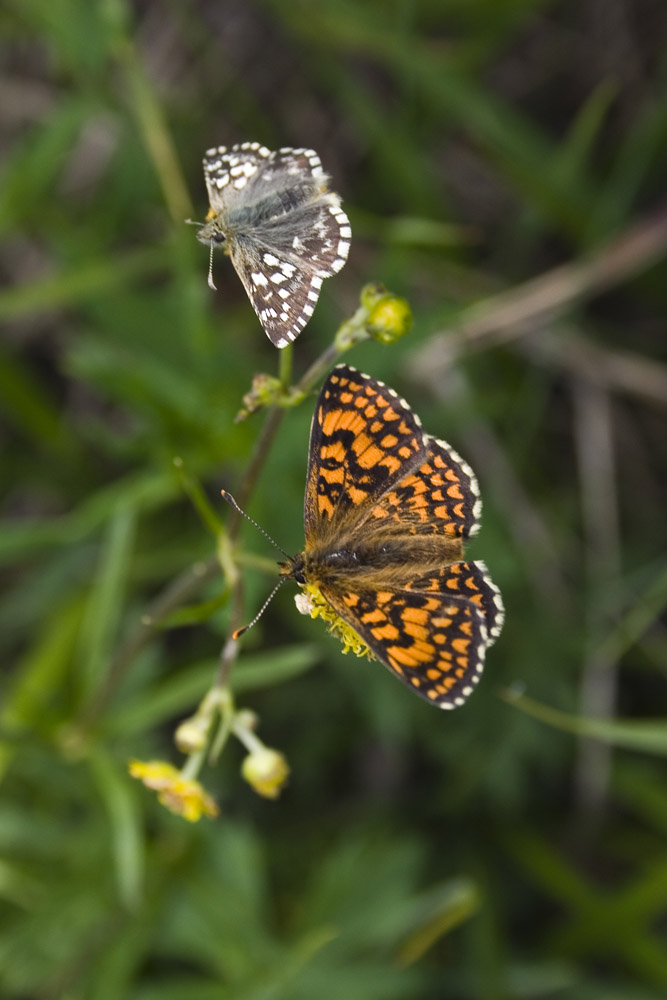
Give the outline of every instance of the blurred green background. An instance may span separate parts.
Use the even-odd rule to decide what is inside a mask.
[[[114,1000],[341,1000],[659,1000],[667,995],[667,632],[659,617],[667,599],[666,491],[667,129],[667,10],[662,0],[368,0],[203,0],[197,3],[109,0],[11,0],[2,7],[0,250],[2,517],[0,552],[6,586],[0,613],[0,994],[12,1000]],[[240,777],[241,747],[235,742],[202,778],[221,806],[220,818],[191,824],[166,812],[126,771],[129,757],[181,759],[171,743],[174,726],[192,712],[213,678],[229,618],[212,535],[198,515],[172,462],[177,456],[226,522],[219,490],[240,483],[266,414],[233,423],[254,374],[278,370],[278,360],[224,255],[215,260],[216,295],[206,285],[207,254],[183,219],[207,213],[200,157],[208,146],[247,140],[316,148],[344,201],[355,234],[347,268],[324,286],[316,313],[294,349],[295,379],[325,350],[368,281],[381,281],[413,306],[415,329],[394,346],[367,342],[344,359],[393,385],[416,407],[427,430],[452,442],[478,473],[485,504],[484,526],[469,551],[486,561],[506,600],[507,622],[478,690],[460,712],[440,713],[397,684],[379,664],[344,656],[320,623],[299,616],[286,586],[244,642],[233,680],[239,702],[259,713],[262,738],[291,761],[292,782],[277,803],[259,799]],[[247,507],[287,550],[299,552],[311,398],[286,414]],[[248,568],[244,612],[250,618],[271,589],[271,575]],[[244,524],[244,552],[274,559],[267,541]],[[221,604],[206,620],[183,625],[192,606]]]

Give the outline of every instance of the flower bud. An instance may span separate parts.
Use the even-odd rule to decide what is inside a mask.
[[[203,749],[207,741],[210,724],[210,718],[206,718],[201,715],[194,715],[181,723],[177,728],[174,735],[174,740],[177,747],[183,754],[193,754]]]
[[[282,392],[282,385],[280,380],[274,376],[263,373],[258,373],[253,377],[252,386],[249,392],[243,395],[243,407],[236,416],[235,422],[239,422],[245,419],[251,414],[264,407],[270,406],[277,402]]]
[[[389,293],[379,298],[370,310],[366,326],[369,333],[373,338],[382,343],[389,344],[401,338],[408,333],[412,326],[412,314],[408,302],[404,299]]]
[[[235,725],[241,729],[253,731],[257,729],[259,722],[258,714],[250,709],[241,709],[236,713],[235,720]]]
[[[242,776],[253,788],[257,793],[267,798],[274,799],[278,797],[288,778],[290,770],[285,757],[277,751],[266,747],[261,747],[248,754],[242,764]]]

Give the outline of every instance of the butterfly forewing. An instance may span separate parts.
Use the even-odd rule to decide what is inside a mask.
[[[210,210],[216,214],[231,210],[248,200],[248,193],[272,154],[267,148],[257,143],[242,143],[229,148],[223,146],[215,147],[206,151],[203,160],[204,175],[209,199]]]
[[[339,365],[332,372],[322,390],[316,406],[312,425],[305,502],[306,542],[337,536],[344,525],[348,529],[371,515],[373,509],[387,492],[426,457],[425,437],[418,419],[399,396],[381,382],[364,375],[345,365]]]

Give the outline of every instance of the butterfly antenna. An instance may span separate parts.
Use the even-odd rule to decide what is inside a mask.
[[[211,240],[210,245],[209,270],[208,271],[208,284],[211,289],[217,291],[217,289],[213,281],[213,277],[212,273],[213,269],[213,253],[215,245],[214,240]],[[185,219],[185,223],[197,226],[197,227],[201,228],[206,224],[189,219]]]
[[[277,550],[281,552],[288,560],[291,558],[285,550],[249,515],[239,506],[233,496],[227,491],[222,488],[221,493],[222,497],[243,517],[257,528]],[[274,590],[269,600],[273,597]]]
[[[215,285],[213,281],[213,253],[215,245],[214,241],[211,239],[210,246],[209,271],[208,272],[208,283],[209,287],[213,290],[217,290]]]
[[[235,630],[232,634],[232,638],[236,640],[254,626],[263,614],[275,595],[277,591],[288,577],[281,577],[278,581],[260,609],[251,622],[244,626]]]

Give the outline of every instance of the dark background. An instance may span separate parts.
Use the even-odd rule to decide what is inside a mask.
[[[0,991],[11,1000],[242,1000],[409,1000],[661,1000],[667,993],[667,788],[664,765],[667,634],[658,620],[667,598],[665,454],[667,177],[666,8],[662,0],[492,0],[128,2],[121,0],[10,0],[2,9],[0,251],[2,515],[0,556],[7,585],[0,612],[3,666],[0,718]],[[171,815],[126,774],[128,757],[182,759],[172,745],[173,725],[192,712],[211,681],[228,622],[228,607],[205,610],[225,591],[218,571],[173,598],[196,564],[213,565],[216,542],[183,489],[198,480],[223,523],[229,518],[218,489],[239,484],[266,415],[233,422],[254,373],[277,373],[278,361],[224,255],[215,260],[216,295],[206,285],[207,254],[183,219],[207,213],[200,157],[208,146],[247,140],[316,148],[342,197],[354,231],[349,263],[324,289],[316,313],[294,348],[295,379],[323,352],[369,281],[380,281],[411,302],[415,329],[391,347],[369,342],[345,355],[348,362],[390,383],[416,407],[427,430],[450,441],[476,469],[485,503],[484,525],[469,552],[486,561],[505,598],[508,620],[477,692],[460,712],[440,713],[397,684],[379,664],[344,656],[321,624],[299,616],[286,586],[245,641],[232,681],[240,703],[259,713],[261,738],[288,756],[293,777],[278,803],[260,800],[238,774],[243,751],[235,741],[202,779],[221,806],[221,817],[191,825]],[[248,509],[289,552],[299,549],[311,398],[286,414]],[[243,553],[261,556],[259,571],[247,568],[245,617],[254,615],[273,584],[271,546],[246,524]],[[141,618],[166,596],[170,616],[142,631]]]

